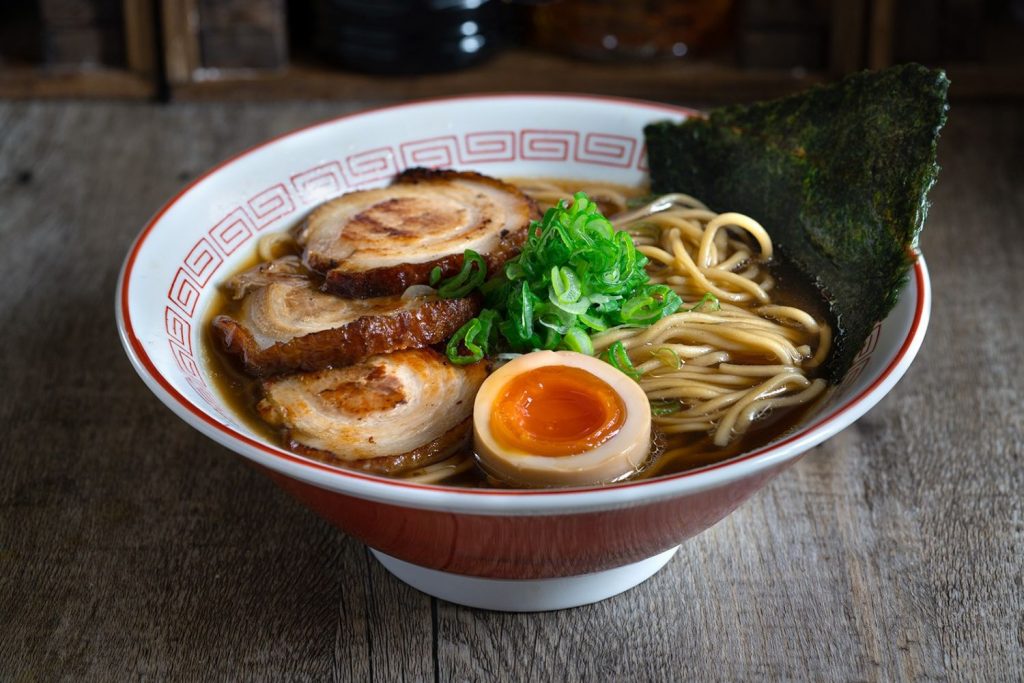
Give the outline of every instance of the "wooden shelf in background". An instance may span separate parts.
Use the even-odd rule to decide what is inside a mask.
[[[823,79],[823,75],[796,73],[783,70],[755,70],[704,62],[676,62],[629,64],[608,64],[585,62],[527,50],[511,50],[482,65],[457,72],[416,76],[377,76],[353,73],[320,65],[299,62],[281,71],[243,73],[197,71],[191,81],[171,85],[171,98],[182,100],[222,99],[329,99],[394,100],[479,92],[520,91],[568,91],[674,101],[689,100],[729,101],[774,96],[798,90]]]
[[[127,99],[136,100],[153,98],[157,92],[153,78],[127,70],[97,67],[70,70],[31,66],[21,66],[3,65],[0,69],[0,98],[79,98],[102,99]]]
[[[117,36],[124,41],[123,50],[108,47],[108,51],[123,52],[122,57],[103,64],[40,64],[41,54],[28,57],[37,61],[0,62],[0,98],[79,98],[102,99],[154,99],[157,95],[159,75],[154,13],[156,4],[151,0],[121,0],[123,26]],[[88,23],[89,12],[95,10],[88,2],[55,2],[50,6],[65,20]],[[14,25],[13,30],[28,33],[40,30],[31,26]]]

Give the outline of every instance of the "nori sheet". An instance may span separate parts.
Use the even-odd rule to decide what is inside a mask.
[[[684,192],[695,195],[716,211],[739,211],[759,221],[770,233],[782,260],[793,265],[820,289],[828,301],[839,333],[827,367],[830,381],[840,381],[877,321],[883,320],[895,304],[915,257],[916,244],[928,210],[927,193],[937,178],[936,150],[938,135],[946,119],[948,82],[944,72],[909,63],[877,72],[860,72],[838,82],[777,100],[712,110],[706,118],[692,118],[680,124],[660,121],[645,128],[653,193]]]

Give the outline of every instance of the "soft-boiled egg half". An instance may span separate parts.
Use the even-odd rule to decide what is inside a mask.
[[[515,486],[579,486],[615,482],[639,470],[649,455],[651,436],[651,415],[648,399],[637,383],[614,367],[594,357],[570,351],[537,351],[520,356],[499,368],[484,381],[475,399],[473,416],[475,452],[482,467],[492,476]]]

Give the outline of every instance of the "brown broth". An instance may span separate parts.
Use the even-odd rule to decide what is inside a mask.
[[[778,411],[759,419],[741,436],[725,447],[714,446],[709,434],[689,435],[665,435],[656,433],[652,445],[652,459],[636,478],[667,475],[723,461],[764,446],[795,430],[823,402],[819,399],[807,405]],[[244,373],[237,359],[224,352],[213,331],[212,321],[217,315],[238,313],[241,303],[233,300],[218,288],[205,316],[202,349],[212,385],[230,410],[258,435],[285,448],[289,446],[282,433],[262,420],[256,409],[260,394],[259,381]],[[816,319],[833,323],[826,302],[812,284],[795,269],[777,257],[769,266],[777,285],[771,294],[775,303],[798,307],[808,312]],[[487,477],[478,467],[446,480],[443,485],[473,488],[503,486]],[[590,181],[577,183],[561,179],[549,180],[558,184],[591,188],[605,187],[631,197],[643,196],[645,189]],[[257,265],[261,260],[255,251],[232,275],[242,272]],[[675,449],[685,449],[686,453],[674,456],[672,463],[660,463],[661,455]],[[810,378],[825,376],[825,368],[819,368],[818,372],[808,374]],[[508,181],[514,183],[530,181],[517,178]]]
[[[282,434],[262,419],[256,409],[259,398],[259,381],[244,372],[238,359],[225,352],[215,334],[212,322],[217,315],[237,315],[241,309],[241,302],[233,300],[218,286],[203,319],[202,352],[211,383],[216,392],[232,413],[237,416],[255,433],[270,441],[287,447]],[[262,261],[255,250],[229,278],[256,266]]]

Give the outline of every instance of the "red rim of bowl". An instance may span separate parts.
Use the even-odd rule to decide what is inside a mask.
[[[315,123],[278,135],[226,159],[191,181],[158,210],[135,239],[122,267],[118,285],[118,314],[122,341],[140,374],[144,371],[181,407],[216,431],[276,458],[343,478],[403,488],[472,497],[512,497],[578,494],[642,487],[652,487],[730,467],[776,452],[827,427],[857,407],[868,398],[901,366],[918,339],[921,326],[925,319],[927,278],[920,254],[914,265],[916,292],[915,310],[910,328],[896,355],[874,381],[837,410],[799,429],[782,440],[723,461],[669,475],[611,485],[573,488],[516,490],[464,488],[417,483],[366,474],[320,463],[263,443],[217,421],[180,393],[162,374],[146,352],[132,325],[129,309],[129,286],[136,257],[147,236],[165,214],[195,186],[223,168],[265,147],[300,133],[345,120],[403,108],[465,100],[531,99],[584,100],[622,104],[690,116],[702,116],[703,112],[684,107],[633,99],[582,94],[561,94],[520,92],[489,95],[468,95],[422,99],[355,112]],[[810,443],[809,448],[828,437]]]

